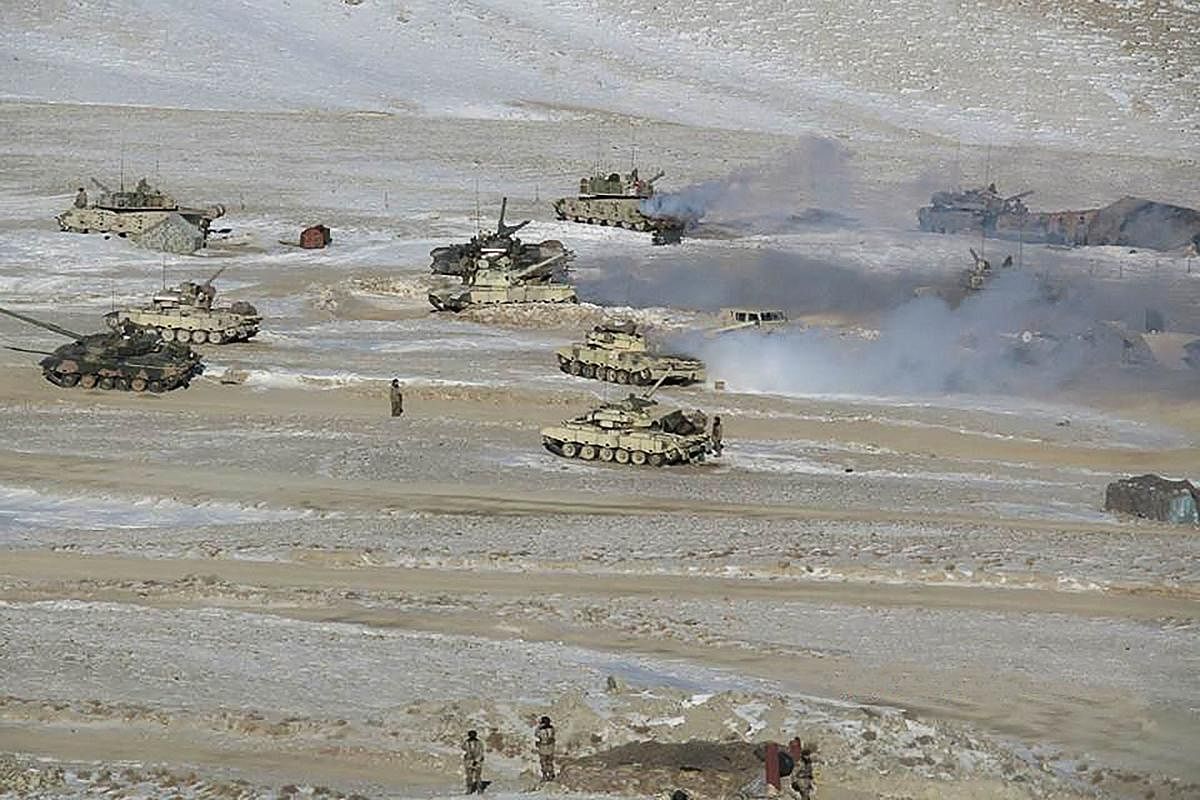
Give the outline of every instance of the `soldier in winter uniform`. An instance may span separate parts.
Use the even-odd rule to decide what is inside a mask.
[[[723,450],[723,429],[720,416],[713,416],[711,439],[712,441],[712,451],[715,456],[720,456]]]
[[[390,388],[391,416],[396,417],[400,417],[403,413],[403,397],[398,379],[393,379]]]
[[[478,739],[477,731],[469,730],[462,746],[466,786],[466,793],[470,794],[483,791],[483,785],[481,779],[482,769],[484,758],[484,749],[482,741]]]
[[[83,187],[79,187],[74,202],[74,207],[79,208],[86,208],[88,201],[87,192]]]
[[[791,776],[791,787],[800,800],[812,800],[815,796],[814,773],[814,747],[808,743],[802,743],[800,748],[799,757],[796,761]]]
[[[542,716],[535,731],[535,742],[540,762],[542,781],[551,781],[555,779],[554,759],[556,742],[554,726],[548,716]]]

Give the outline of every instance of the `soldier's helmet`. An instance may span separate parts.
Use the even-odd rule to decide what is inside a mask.
[[[547,725],[551,724],[551,719],[547,716],[542,716],[540,719],[540,724]]]
[[[468,730],[467,735],[467,739],[475,739],[477,736],[477,730]]]

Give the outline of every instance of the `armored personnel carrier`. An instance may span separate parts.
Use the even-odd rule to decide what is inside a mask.
[[[92,177],[92,181],[102,192],[92,201],[82,187],[78,192],[74,206],[56,217],[62,231],[84,233],[114,233],[121,237],[130,236],[139,237],[175,217],[196,229],[202,239],[207,236],[211,221],[225,214],[224,206],[215,205],[204,208],[183,208],[169,195],[151,187],[143,177],[132,191],[112,190]]]
[[[431,270],[434,274],[461,277],[467,276],[475,271],[481,259],[491,262],[505,260],[507,264],[519,267],[525,267],[554,256],[563,255],[563,266],[575,256],[556,240],[549,240],[538,243],[524,243],[514,235],[530,223],[529,219],[511,226],[505,223],[507,198],[503,198],[500,214],[495,232],[479,233],[468,242],[435,248],[430,253],[432,259]]]
[[[203,366],[200,356],[185,344],[167,342],[130,324],[123,325],[118,331],[85,335],[0,307],[1,313],[74,340],[50,352],[10,348],[23,352],[29,352],[47,356],[39,362],[46,380],[60,387],[73,388],[162,392],[187,387],[191,379],[202,372]]]
[[[1033,192],[1028,191],[1009,197],[1001,196],[993,183],[983,188],[955,192],[945,191],[935,193],[931,198],[931,204],[918,210],[917,214],[920,229],[927,232],[948,233],[972,232],[993,235],[1001,217],[1023,217],[1029,212],[1022,200]]]
[[[584,342],[572,344],[555,352],[562,371],[573,375],[621,384],[652,385],[659,381],[684,385],[705,381],[705,367],[702,361],[684,356],[651,353],[644,337],[633,322],[599,325],[587,334]]]
[[[202,284],[186,281],[173,288],[154,295],[149,306],[116,310],[105,315],[105,322],[114,330],[120,330],[127,324],[155,332],[166,341],[222,344],[250,340],[258,331],[262,319],[254,305],[240,300],[225,306],[215,306],[216,291],[213,282],[227,267],[223,267]]]
[[[541,430],[543,447],[561,457],[657,467],[703,461],[714,444],[707,430],[707,417],[700,411],[689,413],[677,410],[662,414],[652,396],[655,388],[641,396],[630,394],[625,400],[605,403],[580,416]]]
[[[619,173],[598,174],[580,179],[579,194],[575,197],[565,197],[554,201],[553,206],[558,219],[590,224],[617,227],[654,233],[654,243],[661,244],[679,242],[688,220],[653,213],[649,202],[654,196],[654,183],[666,174],[661,171],[648,180],[641,180],[635,167],[628,175],[623,176]]]

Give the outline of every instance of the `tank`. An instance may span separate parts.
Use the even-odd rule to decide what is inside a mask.
[[[224,271],[224,266],[202,284],[186,281],[173,288],[154,295],[149,306],[114,310],[105,316],[106,323],[114,330],[120,330],[126,323],[155,333],[167,341],[222,344],[249,340],[258,332],[262,319],[254,305],[241,301],[222,306],[215,305],[216,291],[213,282]]]
[[[647,201],[654,197],[654,183],[666,174],[661,171],[648,180],[641,179],[635,167],[625,176],[615,172],[607,175],[598,174],[580,179],[579,194],[575,197],[565,197],[554,201],[553,205],[557,218],[581,223],[616,227],[653,233],[655,244],[675,243],[679,241],[686,226],[686,220],[646,213]]]
[[[207,236],[211,222],[225,213],[224,206],[215,205],[204,208],[183,208],[169,195],[150,186],[143,177],[132,191],[119,190],[113,191],[92,177],[92,182],[101,192],[92,200],[82,188],[78,192],[74,206],[56,217],[61,230],[80,233],[113,233],[121,237],[139,237],[171,220],[181,221],[196,230],[201,242]]]
[[[983,188],[954,192],[948,191],[938,192],[931,196],[931,205],[919,209],[917,215],[921,231],[943,233],[959,233],[964,232],[993,234],[1001,217],[1023,217],[1029,212],[1022,200],[1033,192],[1028,191],[1009,197],[1001,196],[993,183]]]
[[[684,385],[705,381],[705,365],[699,360],[679,355],[651,353],[645,338],[631,321],[617,324],[598,325],[586,335],[584,342],[577,342],[556,351],[560,369],[564,372],[578,376],[621,384],[652,385],[660,381]]]
[[[202,357],[185,344],[164,341],[159,337],[126,323],[117,331],[85,335],[0,307],[2,313],[73,340],[49,352],[11,348],[46,356],[39,362],[46,380],[57,386],[158,393],[187,387],[192,379],[203,371]]]
[[[523,303],[579,303],[574,286],[559,279],[564,272],[565,252],[522,267],[513,266],[505,257],[492,260],[484,258],[477,261],[474,270],[463,275],[460,282],[442,285],[430,291],[428,299],[436,310],[458,312],[472,306]]]
[[[541,430],[543,446],[552,453],[564,458],[578,458],[585,461],[613,462],[623,465],[662,467],[703,461],[714,445],[707,431],[707,417],[699,411],[687,413],[676,409],[665,413],[652,398],[653,390],[641,396],[631,394],[622,401],[604,403],[580,416]]]
[[[538,243],[524,243],[514,235],[530,223],[528,219],[514,225],[508,225],[505,221],[507,198],[503,198],[500,214],[495,232],[479,233],[468,242],[435,248],[431,252],[431,271],[435,274],[462,278],[471,274],[476,270],[480,260],[491,262],[503,262],[518,267],[526,267],[554,256],[563,255],[563,266],[575,256],[558,240],[549,240]]]

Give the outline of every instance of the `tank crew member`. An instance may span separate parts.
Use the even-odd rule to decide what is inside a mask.
[[[400,417],[403,413],[403,397],[398,379],[394,378],[391,383],[390,389],[391,417]]]
[[[713,416],[711,439],[712,441],[712,451],[715,456],[720,456],[723,449],[723,429],[720,416]]]
[[[462,746],[466,785],[466,794],[482,793],[484,787],[481,780],[482,769],[484,758],[484,749],[482,741],[477,738],[477,731],[469,730]]]
[[[86,208],[88,201],[87,192],[83,187],[79,187],[74,201],[74,207],[79,208]]]
[[[556,741],[555,729],[548,716],[542,716],[535,731],[535,742],[540,762],[541,776],[543,781],[551,781],[555,779],[555,772],[554,761]]]

